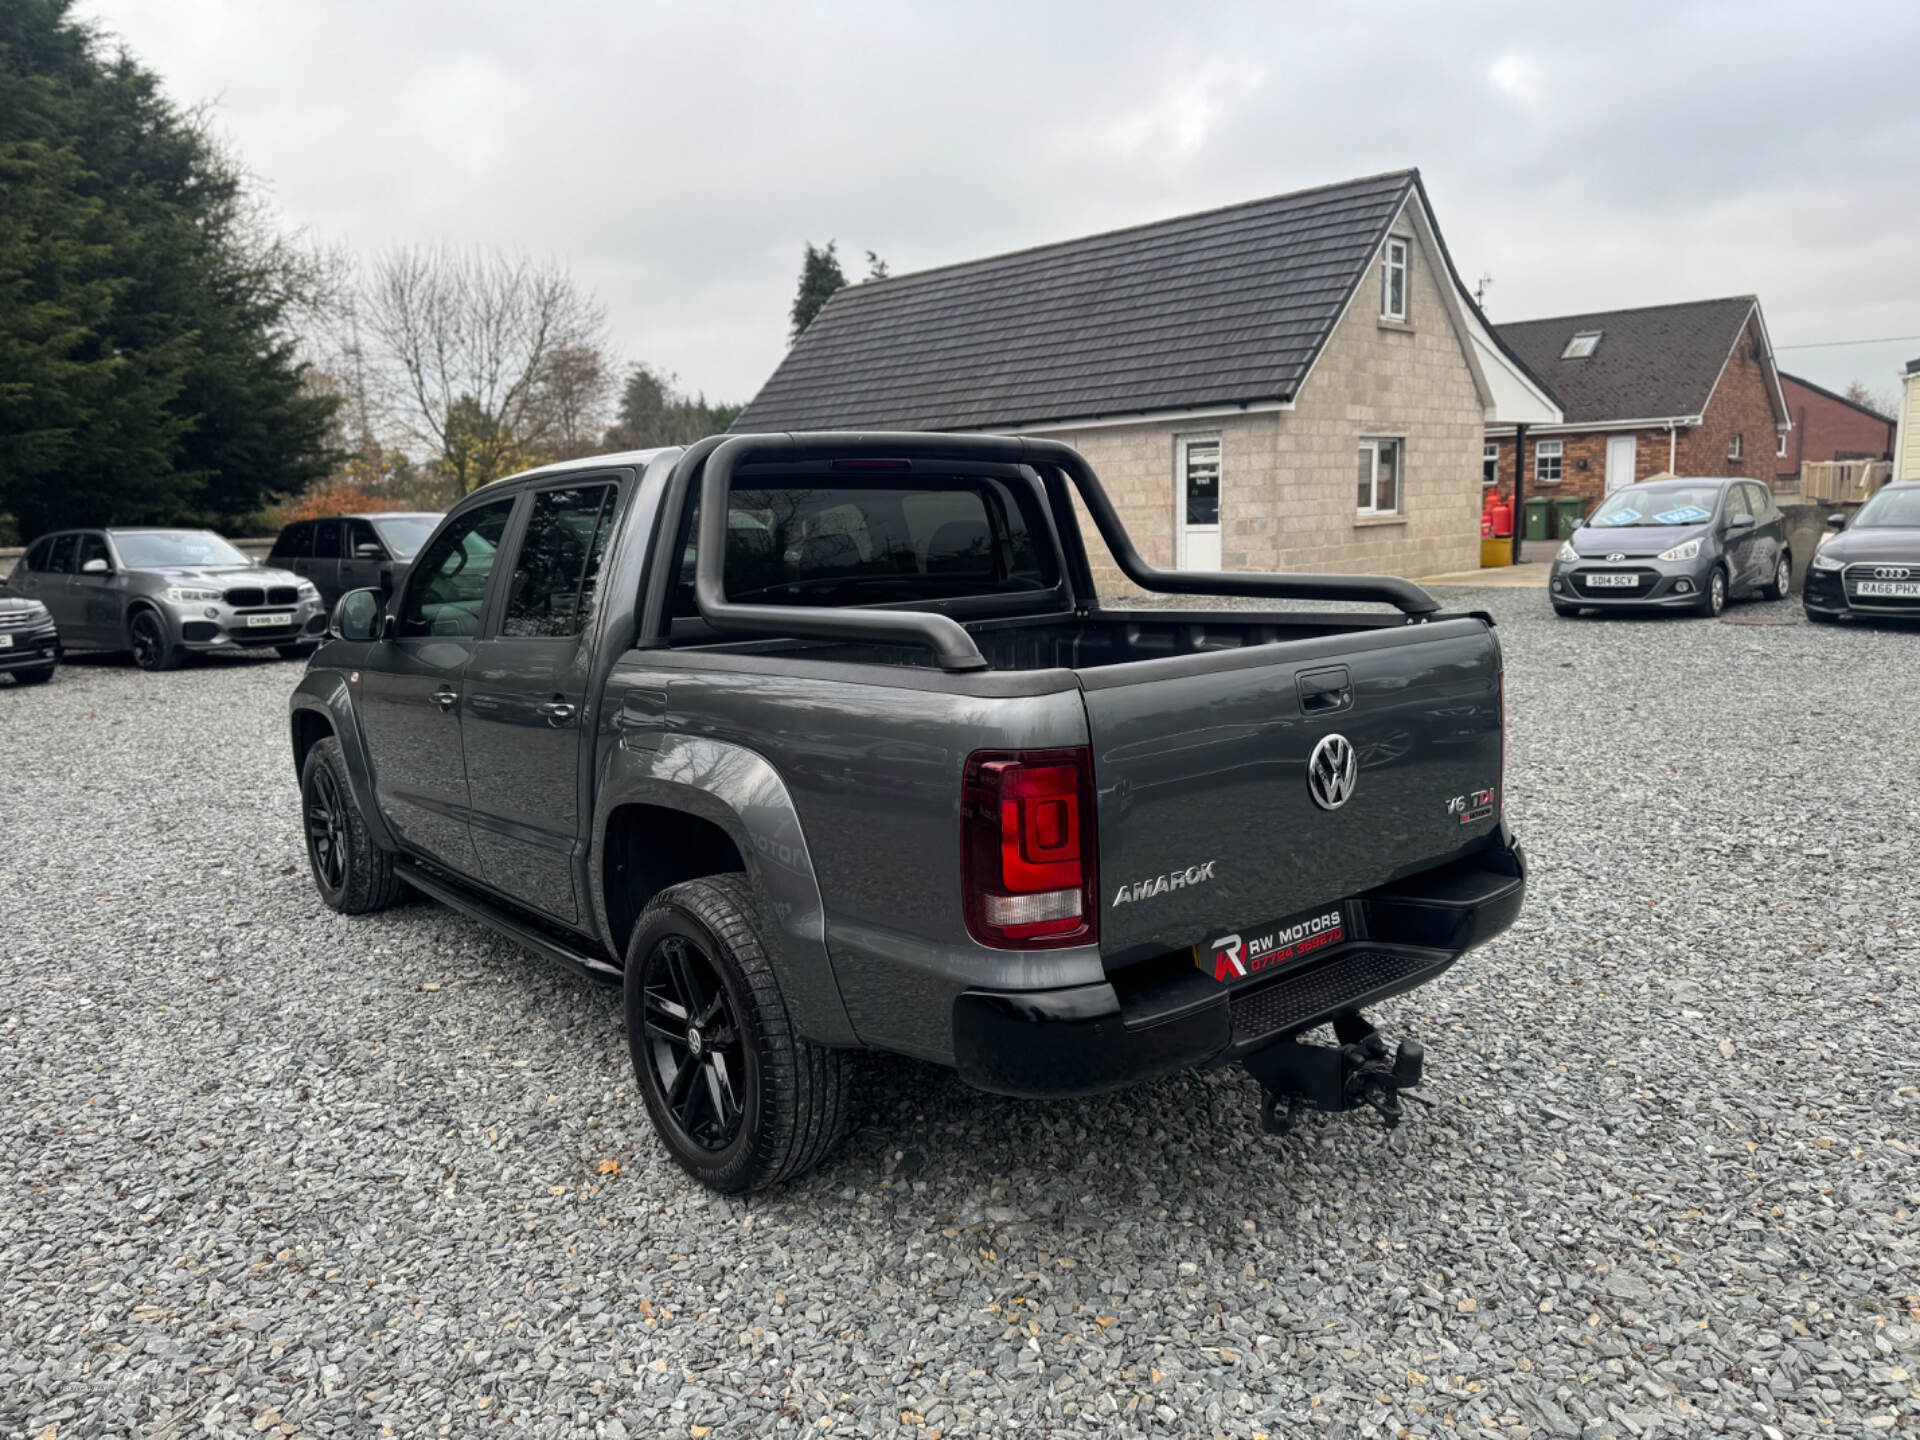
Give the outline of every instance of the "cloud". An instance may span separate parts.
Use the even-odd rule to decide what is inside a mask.
[[[1624,1],[1603,9],[1467,0],[1444,6],[1362,0],[1346,6],[1001,1],[627,6],[511,0],[330,0],[326,5],[262,7],[247,0],[81,0],[187,103],[218,99],[218,123],[291,220],[367,251],[408,240],[498,243],[565,258],[606,302],[622,352],[672,370],[713,397],[746,398],[784,354],[786,313],[806,241],[880,251],[897,273],[1412,164],[1422,167],[1454,257],[1468,277],[1490,270],[1496,319],[1753,290],[1763,297],[1776,341],[1920,332],[1920,288],[1908,238],[1920,231],[1920,110],[1911,103],[1911,57],[1920,51],[1920,6]],[[1801,352],[1814,379],[1846,381],[1849,351]]]

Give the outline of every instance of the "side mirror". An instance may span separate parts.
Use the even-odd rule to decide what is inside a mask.
[[[1827,528],[1837,531],[1843,530],[1847,523],[1847,516],[1843,513],[1834,513],[1827,516],[1825,523]]]
[[[85,561],[81,568],[81,574],[105,574],[110,573],[111,569],[109,562],[104,559],[96,558]]]
[[[355,554],[356,558],[371,560],[380,560],[385,558],[384,550],[378,543],[365,542],[355,546]]]
[[[342,596],[335,608],[329,632],[335,638],[347,641],[364,643],[384,638],[385,625],[384,600],[379,590],[367,588],[352,591]]]
[[[1745,514],[1736,514],[1730,518],[1729,523],[1730,528],[1743,528],[1751,526],[1754,522],[1753,516]]]

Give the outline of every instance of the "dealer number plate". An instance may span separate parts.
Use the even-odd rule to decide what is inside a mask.
[[[1595,573],[1586,576],[1585,581],[1589,589],[1608,588],[1639,588],[1639,576],[1630,574]]]
[[[1202,971],[1229,985],[1265,976],[1317,952],[1343,943],[1350,935],[1344,903],[1337,902],[1210,939],[1193,947],[1195,962]]]
[[[5,649],[12,648],[14,644],[14,637],[6,634],[0,634],[0,649]]]
[[[1920,598],[1920,582],[1901,582],[1864,580],[1857,582],[1855,593],[1863,597],[1902,598]]]
[[[252,614],[246,617],[247,624],[251,627],[265,627],[288,626],[294,622],[293,612],[276,612],[274,613]]]

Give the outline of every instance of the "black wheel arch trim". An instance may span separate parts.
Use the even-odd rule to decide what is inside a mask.
[[[305,729],[317,717],[340,743],[352,798],[370,835],[386,851],[401,849],[375,803],[371,765],[346,677],[341,672],[322,670],[305,674],[289,700],[289,735],[297,784],[306,753],[312,746]]]

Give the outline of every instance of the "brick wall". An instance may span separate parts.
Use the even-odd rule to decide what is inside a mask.
[[[1478,566],[1482,408],[1461,343],[1436,287],[1441,283],[1418,236],[1413,244],[1409,323],[1379,321],[1377,273],[1367,275],[1290,410],[1172,423],[1122,425],[1050,432],[1085,454],[1108,489],[1138,549],[1155,565],[1173,565],[1176,439],[1217,433],[1221,440],[1222,566],[1229,571],[1376,572],[1416,577]],[[1364,437],[1404,440],[1399,513],[1388,519],[1357,514],[1358,441]],[[1108,593],[1128,592],[1083,512],[1080,517],[1099,585]]]
[[[1629,432],[1635,440],[1635,481],[1643,481],[1669,472],[1669,433],[1663,428],[1628,432],[1598,431],[1527,437],[1524,496],[1576,495],[1596,501],[1604,495],[1608,438]],[[1544,483],[1535,478],[1539,439],[1562,441],[1562,478],[1559,484]],[[1498,437],[1499,452],[1497,492],[1510,500],[1512,496],[1514,436]]]
[[[1752,357],[1755,349],[1763,343],[1755,320],[1750,320],[1724,369],[1699,426],[1681,436],[1678,473],[1697,475],[1739,475],[1770,481],[1774,478],[1778,463],[1775,451],[1778,417],[1768,394],[1769,382],[1763,362]],[[1727,456],[1729,441],[1735,433],[1742,436],[1742,455],[1737,461]]]
[[[1844,454],[1850,457],[1890,458],[1894,442],[1895,422],[1878,418],[1784,374],[1781,379],[1794,429],[1787,435],[1787,454],[1775,461],[1777,475],[1784,484],[1796,481],[1802,461],[1832,461]]]

